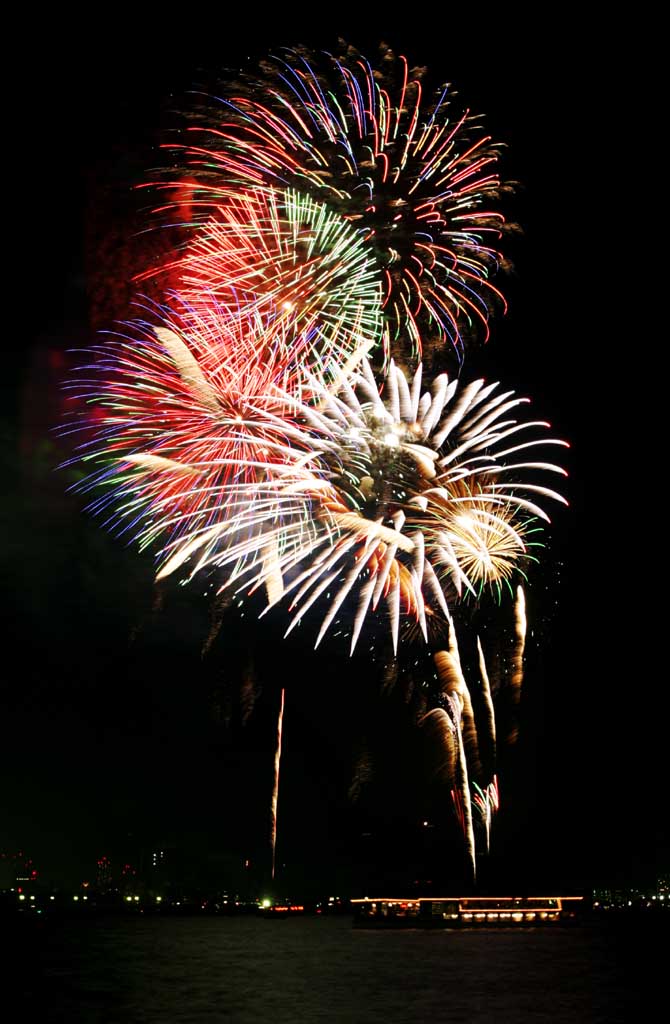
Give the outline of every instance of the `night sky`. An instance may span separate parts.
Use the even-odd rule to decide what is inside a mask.
[[[3,419],[6,496],[3,502],[7,591],[1,750],[3,785],[0,850],[28,849],[44,878],[68,885],[93,875],[96,857],[139,859],[158,844],[186,847],[212,870],[237,879],[246,857],[260,878],[267,865],[267,832],[272,760],[272,719],[280,684],[288,687],[278,853],[287,883],[360,885],[371,861],[410,865],[421,878],[435,872],[436,854],[417,824],[427,812],[416,766],[416,737],[402,725],[397,695],[382,695],[363,656],[350,661],[333,645],[314,655],[307,632],[282,643],[277,625],[254,626],[251,615],[224,628],[206,658],[200,652],[210,627],[210,607],[198,591],[165,589],[158,607],[150,563],[86,516],[66,470],[55,471],[65,452],[54,432],[62,403],[58,385],[74,358],[67,352],[93,342],[86,235],[104,179],[122,191],[157,160],[155,145],[186,89],[219,67],[238,67],[272,47],[302,43],[327,49],[340,34],[373,59],[380,39],[455,85],[465,104],[484,114],[492,136],[508,144],[501,174],[520,183],[508,212],[524,229],[509,245],[515,272],[497,281],[510,300],[509,315],[494,319],[488,348],[465,365],[471,376],[482,372],[532,397],[534,410],[573,446],[567,460],[569,509],[557,509],[541,571],[530,580],[529,599],[531,629],[519,743],[505,755],[500,812],[483,878],[492,886],[586,886],[595,881],[650,881],[670,866],[665,814],[661,644],[641,607],[649,602],[636,566],[649,558],[633,526],[646,490],[618,446],[637,434],[642,401],[629,396],[633,360],[618,357],[628,326],[618,320],[620,282],[602,237],[602,135],[598,129],[603,74],[594,39],[576,35],[568,16],[529,46],[521,18],[450,17],[442,6],[440,17],[388,25],[341,14],[328,31],[284,14],[274,25],[251,14],[192,25],[185,10],[174,24],[122,17],[108,26],[82,28],[61,19],[23,32],[24,72],[15,83],[6,212],[13,269],[5,271],[6,307],[20,313],[6,341],[10,370],[4,375]],[[352,805],[348,795],[362,736],[375,725],[390,736],[367,794]],[[465,870],[457,834],[443,815],[441,877],[457,884]],[[237,693],[252,649],[257,683]],[[653,505],[644,531],[658,531]]]

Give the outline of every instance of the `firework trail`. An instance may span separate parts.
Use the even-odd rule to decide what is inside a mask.
[[[433,655],[440,691],[437,706],[419,718],[419,724],[425,729],[430,743],[439,752],[434,757],[437,773],[443,777],[451,792],[453,805],[474,864],[474,811],[485,835],[485,850],[489,853],[492,818],[499,806],[498,782],[494,767],[484,769],[480,754],[480,739],[482,732],[474,714],[471,696],[464,677],[455,629],[450,622],[448,649],[439,651]],[[495,714],[481,644],[477,637],[482,700],[485,710],[483,725],[486,738],[492,746],[491,760],[495,766]]]
[[[476,724],[472,704],[471,696],[463,675],[460,664],[449,651],[439,651],[434,654],[433,658],[442,690],[442,695],[458,702],[459,708],[459,728],[464,748],[464,754],[467,758],[474,776],[481,777],[482,771],[479,753],[479,745]]]
[[[435,708],[422,717],[419,724],[425,728],[429,737],[439,749],[439,760],[437,766],[437,773],[443,776],[450,789],[453,806],[465,839],[473,877],[476,878],[476,850],[467,755],[461,727],[463,702],[461,693],[452,688],[451,692],[444,691],[441,696],[441,700],[445,707]]]
[[[444,708],[438,707],[429,711],[419,720],[419,724],[425,729],[430,742],[439,750],[439,759],[436,766],[436,774],[442,776],[449,787],[453,786],[456,778],[457,760],[457,749],[455,727],[451,717]]]
[[[480,676],[482,683],[482,690],[487,712],[487,722],[488,734],[493,748],[495,751],[496,736],[495,714],[491,692],[490,684],[484,655],[479,637],[477,637],[477,646],[479,662]]]
[[[450,702],[454,719],[457,743],[456,745],[458,765],[458,789],[455,791],[458,795],[457,805],[470,861],[473,881],[476,877],[476,850],[472,812],[472,807],[468,769],[465,746],[461,728],[461,707],[459,701],[451,698]]]
[[[481,685],[477,702],[483,711],[480,722],[474,712],[470,691],[466,683],[455,628],[450,620],[448,649],[437,651],[433,656],[440,691],[436,698],[438,706],[421,716],[418,723],[426,729],[430,743],[440,751],[432,756],[437,763],[437,772],[443,775],[450,788],[455,811],[467,842],[470,848],[469,822],[475,812],[485,838],[485,851],[489,853],[492,818],[499,808],[499,794],[496,770],[496,716],[486,663],[480,639],[476,637],[476,645]],[[510,657],[510,683],[502,692],[517,705],[523,672],[523,653],[527,626],[523,588],[517,587],[514,608],[515,640]],[[507,741],[514,743],[518,731],[515,723],[507,732]],[[464,765],[469,779],[467,795],[463,789]],[[485,757],[481,756],[484,742]]]
[[[170,171],[157,188],[192,192],[189,209],[195,230],[245,190],[262,190],[270,196],[290,188],[329,208],[353,226],[373,256],[383,283],[385,351],[404,352],[408,342],[415,355],[427,346],[450,344],[461,362],[465,340],[479,324],[486,336],[490,303],[503,301],[490,279],[501,261],[496,246],[505,221],[494,207],[503,189],[495,169],[500,150],[468,110],[456,111],[450,85],[441,85],[432,97],[424,96],[424,69],[409,69],[407,60],[384,48],[380,68],[373,69],[367,60],[350,48],[344,55],[314,54],[299,49],[286,51],[264,63],[257,73],[224,88],[222,96],[205,99],[199,112],[191,115],[181,143],[168,145],[174,161],[184,166],[183,172]]]
[[[279,789],[282,737],[283,721],[285,701],[285,691],[283,687],[281,691],[279,713],[278,711],[276,742],[274,762],[273,786],[271,806],[271,848],[272,852],[271,875],[273,880],[275,876],[275,864],[277,829],[277,810]]]
[[[480,639],[478,635],[477,640],[477,646],[479,669],[479,674],[481,682],[481,692],[486,713],[486,734],[490,753],[488,761],[490,770],[486,774],[490,776],[494,774],[496,762],[496,725],[495,712],[489,678],[485,659]]]
[[[483,789],[475,782],[473,782],[473,787],[475,791],[473,802],[479,813],[481,822],[483,826],[485,834],[485,844],[486,853],[490,853],[490,837],[492,821],[492,815],[499,809],[499,797],[497,779],[495,775],[492,782]]]
[[[516,598],[514,610],[515,620],[515,646],[512,658],[512,673],[510,683],[516,695],[515,699],[517,703],[523,678],[523,659],[527,626],[525,607],[525,596],[523,587],[519,585],[516,592]]]
[[[481,772],[475,721],[469,692],[461,671],[454,634],[451,643],[451,651],[438,651],[433,657],[441,689],[440,701],[443,706],[432,710],[422,717],[420,724],[428,727],[430,736],[440,745],[439,773],[444,775],[450,788],[453,803],[465,840],[474,880],[476,876],[476,852],[468,762],[472,762],[472,772]]]
[[[512,707],[516,709],[519,704],[524,671],[523,662],[527,624],[525,606],[525,595],[522,586],[517,587],[514,609],[514,643],[511,658],[511,667],[509,683],[509,694]],[[509,744],[514,744],[518,737],[518,726],[515,722],[508,731],[506,739]]]

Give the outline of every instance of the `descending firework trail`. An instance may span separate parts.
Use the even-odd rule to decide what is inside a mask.
[[[255,332],[254,344],[263,358],[285,370],[284,386],[289,390],[300,389],[306,371],[331,381],[339,376],[354,354],[373,350],[382,335],[382,279],[371,252],[353,226],[322,203],[287,188],[271,192],[249,189],[232,193],[214,215],[209,217],[174,260],[139,276],[139,281],[159,274],[177,282],[179,291],[191,308],[210,317],[212,302],[230,318],[237,314],[245,322],[252,316],[271,328]],[[251,343],[245,336],[243,348]]]
[[[489,853],[492,820],[500,805],[496,761],[496,717],[488,672],[480,638],[476,636],[476,646],[480,686],[476,696],[476,711],[466,682],[453,621],[449,621],[449,647],[433,654],[439,688],[435,698],[437,706],[421,716],[419,723],[426,731],[436,769],[450,790],[455,811],[468,846],[472,848],[469,828],[475,825],[484,836],[484,850]],[[514,608],[515,640],[511,651],[507,686],[498,691],[498,696],[514,705],[518,704],[523,670],[523,655],[526,631],[525,602],[523,588],[517,587]],[[508,735],[512,743],[516,738],[516,724]],[[464,779],[468,780],[466,793]]]
[[[436,774],[443,777],[449,787],[453,787],[456,776],[457,761],[456,738],[455,724],[445,708],[438,707],[427,712],[420,720],[420,725],[425,728],[427,734],[439,751],[439,759],[437,759]]]
[[[452,629],[451,651],[439,651],[433,656],[442,692],[441,699],[446,709],[437,717],[434,711],[425,716],[424,720],[433,718],[439,726],[444,744],[445,758],[444,762],[451,770],[452,797],[465,838],[474,878],[476,874],[476,854],[468,764],[469,759],[474,773],[481,775],[476,728],[470,695],[462,673],[454,634]]]
[[[509,686],[511,703],[514,709],[518,706],[523,678],[523,661],[527,626],[525,606],[525,595],[522,586],[517,586],[514,610],[514,642],[511,659],[511,668]],[[518,737],[518,726],[514,721],[507,734],[507,742],[511,744],[515,743]]]
[[[496,735],[495,715],[488,673],[480,639],[481,638],[477,637],[477,646],[479,662],[480,675],[482,683],[482,692],[484,697],[487,713],[487,720],[488,734],[493,748],[495,751]]]
[[[457,739],[458,779],[458,804],[462,826],[472,870],[473,880],[476,876],[476,851],[469,780],[466,753],[461,726],[462,719],[461,714],[462,710],[458,702],[452,698],[450,702],[452,705]]]
[[[448,651],[437,651],[434,656],[434,661],[443,694],[458,701],[460,729],[465,751],[473,773],[477,777],[481,777],[482,769],[480,761],[477,731],[471,696],[462,673],[460,662]]]
[[[493,703],[480,641],[477,637],[481,686],[478,704],[483,705],[482,721],[478,723],[469,689],[464,677],[455,629],[450,622],[448,649],[438,651],[433,656],[440,692],[437,698],[438,706],[424,714],[419,721],[432,747],[437,772],[450,790],[455,811],[465,838],[474,869],[476,846],[474,829],[475,821],[484,834],[485,851],[489,852],[492,818],[499,806],[498,781],[495,772],[495,721]],[[491,763],[485,765],[480,753],[481,740],[485,737],[491,746]]]
[[[478,725],[472,710],[470,695],[463,677],[455,628],[449,622],[449,649],[435,653],[434,658],[442,691],[439,701],[450,710],[450,714],[442,707],[434,708],[422,717],[420,724],[429,727],[430,737],[439,750],[438,770],[449,786],[455,811],[472,857],[474,831],[469,834],[474,813],[477,817],[477,823],[484,835],[484,850],[489,854],[493,816],[499,809],[498,779],[496,773],[496,718],[488,672],[480,638],[476,640],[481,687],[480,700],[484,710],[482,723]],[[526,630],[525,599],[523,589],[520,585],[516,592],[514,608],[514,643],[510,657],[511,662],[507,692],[513,705],[518,705],[523,674],[523,658]],[[480,755],[481,739],[485,735],[491,755],[486,760]],[[507,733],[508,742],[515,742],[518,730],[515,723]],[[463,789],[463,762],[470,778],[468,792]],[[456,717],[461,708],[461,733],[457,733]],[[461,739],[460,747],[455,739]]]
[[[272,855],[271,876],[273,880],[275,876],[275,865],[277,830],[277,811],[279,788],[281,755],[283,722],[285,699],[285,691],[282,687],[277,723],[277,733],[274,762],[273,786],[271,808],[271,845]]]
[[[491,783],[483,789],[475,782],[473,782],[474,795],[473,802],[478,809],[485,833],[485,849],[488,854],[490,850],[490,837],[493,813],[498,810],[499,804],[497,777],[495,775]]]
[[[477,645],[479,669],[479,674],[481,682],[481,692],[486,713],[486,735],[488,743],[489,755],[487,762],[490,769],[487,774],[494,774],[496,764],[496,729],[495,712],[488,672],[480,638],[477,636]]]
[[[527,626],[525,607],[525,596],[523,588],[520,584],[517,588],[514,612],[515,616],[515,646],[512,661],[512,673],[510,683],[514,693],[515,703],[518,703],[523,676],[523,659]]]
[[[432,709],[420,719],[420,724],[427,728],[429,734],[440,750],[438,765],[438,773],[444,777],[450,789],[454,809],[464,836],[472,870],[473,880],[476,876],[476,850],[467,755],[462,730],[463,705],[462,694],[456,690],[442,692],[441,699],[445,707]]]
[[[384,284],[385,346],[401,353],[408,341],[416,354],[428,345],[450,343],[461,362],[465,339],[478,323],[486,330],[490,301],[502,298],[489,279],[500,261],[495,247],[504,222],[500,213],[490,208],[502,191],[495,167],[500,151],[469,111],[456,112],[450,85],[441,86],[432,98],[424,99],[424,69],[409,69],[406,59],[384,49],[380,68],[374,70],[366,59],[351,49],[341,56],[290,49],[264,63],[258,72],[224,88],[222,97],[206,99],[201,111],[191,114],[181,142],[169,145],[177,165],[158,186],[167,190],[192,185],[191,218],[195,229],[240,190],[262,189],[269,193],[289,187],[313,197],[353,224],[373,254]]]

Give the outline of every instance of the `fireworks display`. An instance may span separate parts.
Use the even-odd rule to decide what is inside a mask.
[[[452,616],[487,594],[515,601],[515,627],[509,686],[513,705],[519,701],[526,630],[523,590],[516,585],[536,556],[547,503],[565,501],[550,482],[563,472],[549,454],[566,443],[551,436],[546,422],[520,415],[528,400],[480,379],[467,382],[435,368],[462,360],[477,323],[486,328],[491,301],[501,297],[491,282],[503,220],[493,205],[502,191],[495,167],[499,152],[468,112],[456,112],[449,87],[426,99],[422,73],[384,49],[379,71],[353,50],[340,57],[289,51],[197,109],[179,145],[169,145],[175,164],[153,187],[166,190],[165,212],[181,216],[182,239],[172,258],[140,275],[167,285],[162,305],[148,304],[94,349],[70,385],[78,409],[71,427],[88,474],[79,488],[91,496],[89,507],[117,532],[155,553],[158,579],[207,580],[207,588],[243,600],[258,591],[291,633],[301,622],[318,647],[328,632],[353,653],[364,632],[383,637],[388,660],[405,644],[427,645],[437,676],[435,703],[420,720],[441,753],[437,760],[462,828],[474,874],[479,833],[489,849],[492,817],[499,803],[495,758],[495,696],[479,637],[476,693],[470,694]],[[274,868],[284,694],[282,688],[272,791],[272,863]],[[441,631],[449,643],[434,652],[430,639]]]
[[[499,149],[484,132],[477,118],[455,106],[451,87],[442,84],[434,95],[424,95],[424,69],[410,69],[406,60],[384,49],[377,69],[351,47],[341,55],[311,54],[299,49],[283,52],[191,114],[183,142],[170,145],[178,174],[161,183],[165,190],[191,191],[190,213],[196,230],[215,212],[217,216],[243,191],[254,189],[273,196],[287,186],[326,205],[356,229],[374,260],[383,283],[384,349],[421,354],[423,349],[449,344],[461,362],[467,340],[480,328],[486,337],[490,303],[505,304],[490,279],[501,261],[497,246],[505,220],[495,206],[502,188],[496,171]]]
[[[317,645],[344,604],[355,607],[350,635],[352,652],[368,612],[381,605],[387,612],[396,651],[401,615],[413,615],[426,637],[426,611],[449,615],[449,603],[492,586],[499,589],[528,558],[528,524],[547,517],[536,498],[564,499],[548,486],[519,479],[521,474],[563,473],[554,463],[528,460],[529,449],[564,443],[550,437],[527,438],[547,423],[517,420],[514,413],[526,401],[478,380],[463,388],[443,374],[435,379],[431,392],[421,391],[421,366],[410,382],[393,363],[385,380],[385,401],[367,360],[334,391],[308,377],[314,403],[306,406],[272,383],[273,361],[236,358],[233,338],[211,335],[221,325],[216,313],[198,321],[204,334],[154,327],[154,342],[134,346],[116,341],[97,394],[94,382],[85,382],[85,395],[104,409],[94,456],[106,467],[86,485],[112,484],[94,506],[116,504],[112,515],[123,529],[136,529],[142,545],[161,538],[159,579],[185,568],[189,577],[216,569],[223,586],[265,587],[271,604],[290,592],[291,629],[319,599],[326,607]],[[119,471],[108,471],[110,455]]]

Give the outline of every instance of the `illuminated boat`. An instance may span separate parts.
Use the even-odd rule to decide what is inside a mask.
[[[354,912],[354,927],[435,928],[528,927],[551,926],[577,923],[583,908],[583,896],[520,897],[469,897],[428,897],[412,899],[374,898],[367,897],[351,901]]]

